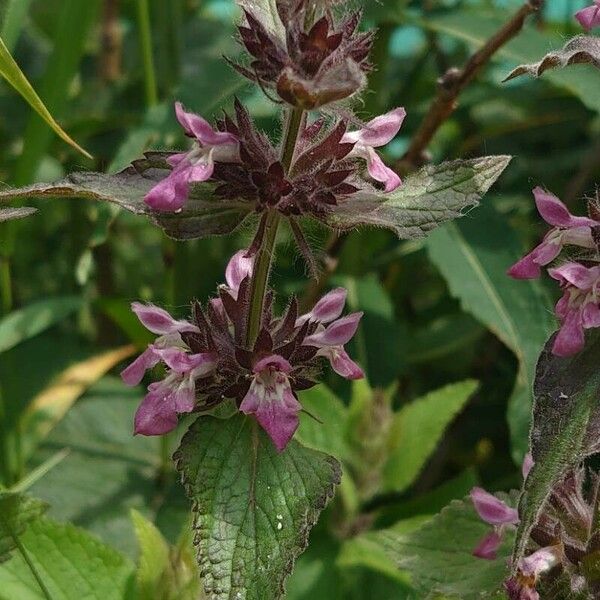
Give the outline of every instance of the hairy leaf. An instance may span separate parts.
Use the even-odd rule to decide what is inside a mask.
[[[526,481],[519,505],[521,521],[518,531],[514,558],[520,558],[523,554],[531,531],[546,500],[555,484],[561,480],[568,470],[576,466],[585,458],[600,451],[600,374],[598,367],[600,356],[600,331],[594,330],[588,337],[588,343],[582,352],[570,358],[557,357],[551,353],[554,336],[547,343],[538,363],[534,387],[535,402],[533,412],[533,422],[530,438],[531,450],[535,463]]]
[[[522,255],[522,246],[514,232],[503,217],[491,207],[485,206],[477,211],[477,217],[450,224],[434,233],[427,241],[430,257],[447,281],[452,295],[461,301],[462,308],[487,326],[519,358],[520,366],[510,403],[508,416],[515,460],[520,463],[527,449],[528,435],[530,423],[531,391],[535,365],[540,351],[554,325],[550,298],[538,280],[514,281],[506,275],[506,269]]]
[[[0,209],[0,223],[5,221],[24,218],[36,213],[37,209],[30,207],[23,207],[21,208],[14,208]]]
[[[41,518],[32,523],[22,537],[21,541],[29,558],[35,567],[53,600],[126,600],[132,598],[133,565],[130,561],[113,549],[103,544],[88,533],[69,524],[62,524],[46,518]],[[32,574],[27,564],[21,555],[15,554],[11,560],[0,565],[0,600],[47,600]]]
[[[16,538],[24,533],[28,524],[39,517],[45,512],[47,505],[41,501],[20,493],[0,492],[0,563],[8,559],[11,551],[16,548]]]
[[[546,71],[550,69],[563,68],[570,65],[579,64],[590,64],[600,69],[600,38],[592,36],[580,35],[568,41],[562,49],[558,51],[546,54],[542,60],[536,63],[520,65],[516,68],[503,80],[507,81],[526,74],[536,77],[540,76]]]
[[[342,230],[347,230],[363,225],[377,226],[391,229],[401,239],[424,237],[430,231],[446,221],[462,216],[465,210],[476,205],[509,164],[511,157],[505,156],[491,156],[477,159],[452,161],[435,166],[428,166],[407,177],[400,188],[391,193],[359,192],[352,195],[342,202],[329,214],[324,217],[324,222],[331,227]]]
[[[340,466],[334,457],[306,448],[294,439],[282,453],[278,453],[270,440],[253,419],[239,415],[224,421],[209,417],[199,417],[184,437],[175,457],[186,490],[193,503],[195,535],[200,566],[207,597],[212,600],[243,598],[247,600],[265,600],[281,598],[284,592],[284,580],[291,571],[295,559],[306,547],[310,530],[333,493],[335,484],[340,481]]]
[[[90,172],[72,173],[62,180],[51,184],[38,184],[0,192],[0,202],[23,198],[71,198],[110,202],[116,204],[132,213],[146,215],[172,238],[180,240],[204,237],[231,233],[241,224],[251,211],[252,207],[249,203],[222,200],[214,198],[211,184],[202,184],[193,186],[189,199],[182,211],[175,213],[156,212],[147,207],[143,200],[145,196],[156,183],[167,176],[166,154],[156,153],[148,153],[146,158],[135,162],[128,168],[115,175]]]

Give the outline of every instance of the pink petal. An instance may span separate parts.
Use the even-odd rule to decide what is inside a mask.
[[[350,380],[355,380],[364,378],[364,373],[360,366],[355,363],[349,356],[342,346],[329,346],[319,350],[317,354],[328,359],[334,371],[341,376]]]
[[[146,350],[125,369],[121,373],[122,379],[126,385],[133,386],[138,385],[142,380],[146,371],[157,365],[160,360],[160,356],[156,351],[153,345],[150,345]]]
[[[524,458],[522,465],[522,473],[523,479],[526,479],[530,471],[534,465],[535,464],[532,456],[531,453],[527,453]]]
[[[195,380],[187,376],[173,393],[172,398],[173,404],[176,412],[180,414],[185,413],[189,413],[193,411],[196,403]]]
[[[481,488],[475,487],[471,492],[470,496],[476,510],[482,520],[489,524],[496,525],[500,525],[511,524],[516,525],[519,521],[518,511],[510,507],[507,504]]]
[[[195,137],[200,142],[204,145],[215,146],[225,144],[235,144],[239,140],[231,133],[215,131],[207,121],[200,116],[185,110],[180,102],[176,102],[175,107],[176,115],[179,122],[184,129],[187,135]]]
[[[187,177],[182,166],[178,166],[164,179],[159,182],[144,196],[144,201],[151,209],[163,212],[177,212],[182,208],[187,199],[189,190]],[[180,165],[184,165],[183,161]]]
[[[507,274],[515,279],[534,279],[539,277],[541,273],[541,267],[535,260],[535,256],[532,252],[521,259],[507,270]]]
[[[495,560],[497,557],[497,552],[502,542],[502,537],[497,531],[493,530],[482,538],[474,550],[472,554],[476,557],[487,560]]]
[[[194,325],[184,320],[179,321],[173,318],[167,311],[152,304],[142,304],[134,301],[131,306],[132,310],[137,316],[141,323],[151,332],[160,335],[165,335],[176,332],[197,332],[198,328]]]
[[[342,313],[345,305],[347,294],[346,289],[339,287],[329,292],[318,301],[310,312],[298,318],[295,325],[298,327],[308,320],[324,323],[328,323],[338,318]]]
[[[562,234],[563,242],[565,244],[575,245],[586,248],[595,248],[595,245],[592,234],[592,228],[588,226],[571,227]]]
[[[171,390],[164,386],[160,383],[151,385],[148,393],[138,408],[135,416],[134,425],[134,433],[148,436],[161,435],[169,432],[176,428],[178,422],[176,409],[174,403],[170,397]]]
[[[600,308],[595,301],[590,301],[585,303],[582,310],[582,324],[585,329],[600,327]]]
[[[363,128],[357,131],[347,133],[342,140],[342,143],[348,143],[359,142],[368,146],[379,147],[387,144],[395,138],[399,131],[406,116],[405,108],[399,107],[383,115],[378,116],[372,120]]]
[[[585,342],[585,338],[581,315],[579,311],[575,310],[569,312],[564,321],[558,334],[555,339],[552,351],[556,356],[565,357],[571,356],[578,353],[584,348]]]
[[[386,193],[390,193],[399,187],[402,183],[402,181],[398,174],[390,168],[386,166],[382,159],[373,148],[369,147],[368,149],[367,160],[368,172],[372,178],[384,184]]]
[[[600,275],[600,267],[587,268],[579,263],[571,262],[556,268],[549,269],[548,272],[550,276],[564,284],[570,284],[583,291],[590,290],[598,279]]]
[[[600,26],[600,6],[596,5],[591,6],[577,12],[575,16],[584,29],[588,31],[595,27]]]
[[[278,355],[270,355],[258,361],[253,368],[253,372],[257,374],[270,369],[283,372],[283,373],[287,374],[292,371],[292,367],[286,359]]]
[[[540,187],[536,187],[533,191],[537,208],[540,214],[546,222],[556,227],[567,228],[581,226],[593,226],[597,223],[586,217],[579,217],[571,215],[567,207],[555,196]]]
[[[225,278],[228,285],[231,290],[236,292],[235,296],[237,299],[237,292],[242,281],[247,277],[252,275],[254,259],[245,257],[247,250],[239,250],[229,261],[225,273]]]
[[[560,546],[549,546],[538,550],[529,556],[520,560],[517,567],[520,573],[527,577],[531,577],[537,580],[540,575],[549,571],[561,562],[562,551]]]
[[[320,347],[325,346],[338,346],[346,344],[355,334],[363,314],[361,312],[348,315],[331,323],[327,328],[305,338],[303,345]]]

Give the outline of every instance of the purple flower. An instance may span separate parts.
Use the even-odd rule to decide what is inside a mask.
[[[288,377],[292,370],[290,363],[282,357],[277,355],[272,355],[259,360],[253,367],[254,376],[249,389],[240,406],[240,410],[246,414],[254,414],[258,422],[271,438],[277,449],[281,451],[285,448],[297,429],[299,424],[298,413],[302,407],[295,396]]]
[[[600,0],[595,0],[593,4],[590,6],[577,12],[575,16],[584,29],[588,31],[596,27],[600,27]]]
[[[347,157],[358,157],[366,160],[369,174],[373,179],[384,184],[386,192],[392,192],[402,184],[400,177],[393,170],[386,166],[374,148],[384,146],[393,140],[399,131],[406,115],[405,109],[401,107],[373,119],[363,128],[353,132],[347,132],[342,139],[342,143],[351,143],[355,144],[353,149]]]
[[[558,356],[570,356],[579,352],[583,349],[585,342],[584,329],[600,327],[600,266],[588,268],[578,263],[571,262],[549,270],[550,276],[559,281],[564,290],[564,294],[555,307],[556,313],[562,324],[553,346],[553,353]]]
[[[173,168],[169,176],[162,180],[147,193],[144,200],[148,206],[155,210],[169,212],[176,212],[182,208],[188,197],[190,184],[206,181],[212,177],[215,166],[215,161],[232,162],[239,162],[238,138],[231,133],[214,130],[207,121],[198,115],[186,112],[181,103],[177,102],[175,108],[178,121],[185,130],[186,135],[194,139],[196,143],[191,151],[170,156],[167,160]]]
[[[225,273],[225,277],[229,291],[233,298],[237,300],[238,291],[243,280],[247,277],[251,277],[253,271],[254,257],[247,257],[248,250],[244,249],[239,251],[229,260]]]
[[[303,315],[296,320],[296,326],[299,327],[307,321],[314,321],[322,323],[328,323],[340,317],[343,311],[347,297],[347,293],[346,289],[339,287],[329,292],[318,301],[310,312]]]
[[[521,559],[517,566],[517,572],[516,576],[510,578],[503,584],[510,600],[538,600],[541,598],[535,588],[536,583],[541,575],[548,572],[561,563],[563,552],[561,545],[555,545],[541,548],[532,554]]]
[[[586,217],[572,216],[566,206],[555,196],[537,186],[533,191],[538,212],[547,223],[554,226],[548,233],[540,245],[510,268],[508,274],[517,279],[528,279],[540,277],[541,267],[552,262],[560,253],[564,245],[569,244],[587,248],[593,248],[592,227],[600,225],[595,221]]]

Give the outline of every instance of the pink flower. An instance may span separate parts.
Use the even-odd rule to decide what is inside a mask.
[[[356,332],[363,313],[359,312],[335,320],[326,326],[321,323],[315,333],[306,337],[303,343],[304,346],[312,346],[318,348],[317,356],[322,356],[328,359],[334,371],[343,377],[352,380],[364,378],[364,372],[349,356],[343,346],[349,342]]]
[[[600,27],[600,0],[595,0],[593,4],[590,6],[577,12],[575,16],[583,28],[588,31],[595,27]]]
[[[190,184],[205,181],[211,178],[214,171],[215,161],[228,162],[239,162],[239,147],[238,138],[233,134],[214,130],[207,121],[198,115],[186,112],[181,103],[177,102],[175,108],[178,121],[185,130],[186,135],[194,139],[196,143],[191,151],[170,156],[168,162],[173,168],[170,174],[151,189],[146,195],[144,200],[148,206],[155,210],[169,212],[176,212],[182,208],[188,197]]]
[[[184,320],[176,320],[166,311],[153,305],[133,303],[132,309],[146,328],[159,336],[135,361],[121,373],[124,382],[131,386],[139,384],[147,370],[163,362],[168,370],[167,375],[162,381],[150,384],[148,393],[140,405],[135,416],[135,434],[160,435],[172,430],[177,426],[177,413],[187,413],[193,411],[195,404],[195,380],[213,371],[216,365],[216,359],[213,353],[205,353],[191,354],[180,334],[185,333],[199,333],[198,327]]]
[[[377,117],[372,120],[363,128],[356,131],[346,133],[340,143],[355,143],[354,148],[347,157],[358,157],[366,160],[369,173],[373,179],[384,184],[386,192],[392,192],[402,184],[400,177],[393,170],[386,166],[374,148],[384,146],[394,139],[401,127],[406,114],[405,109],[400,107],[385,114]]]
[[[281,452],[292,438],[299,425],[298,413],[302,408],[292,389],[289,378],[292,368],[289,362],[281,356],[272,355],[259,360],[254,366],[253,371],[254,375],[249,389],[240,406],[240,410],[246,414],[254,414],[257,420],[261,426],[271,438],[277,449]]]
[[[229,261],[225,273],[225,277],[229,292],[236,301],[240,285],[246,277],[251,277],[253,271],[254,257],[249,258],[246,256],[249,251],[245,249],[238,251]]]
[[[560,563],[564,554],[560,545],[541,548],[532,554],[521,559],[517,566],[517,574],[506,581],[504,586],[510,600],[538,600],[541,598],[535,588],[536,583],[541,575],[548,572]]]
[[[314,321],[327,324],[341,316],[346,302],[347,292],[344,288],[339,287],[329,292],[318,301],[310,312],[299,317],[296,322],[296,327],[300,326],[307,321]]]
[[[588,268],[578,263],[571,262],[549,271],[550,276],[559,281],[564,290],[564,294],[555,307],[556,313],[562,324],[553,346],[553,353],[558,356],[570,356],[579,352],[583,349],[585,342],[584,329],[600,327],[600,266]]]
[[[587,248],[594,248],[591,228],[600,224],[595,221],[586,217],[572,216],[566,206],[555,196],[537,186],[533,191],[538,211],[544,220],[549,224],[555,226],[548,233],[540,245],[510,268],[508,274],[517,279],[528,279],[540,277],[541,267],[552,262],[560,253],[564,245],[569,244]]]

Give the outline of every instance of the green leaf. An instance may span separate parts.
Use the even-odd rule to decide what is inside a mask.
[[[400,239],[406,239],[423,237],[444,222],[462,216],[465,209],[475,206],[507,167],[512,157],[507,156],[491,156],[481,158],[448,162],[435,166],[428,166],[415,173],[408,176],[397,190],[387,194],[381,193],[359,192],[350,196],[333,211],[324,217],[324,222],[335,229],[349,230],[362,225],[369,225],[391,229]]]
[[[214,600],[241,597],[251,600],[267,600],[283,597],[285,579],[292,569],[294,560],[306,547],[310,530],[333,493],[335,484],[340,481],[340,465],[333,457],[307,448],[293,439],[283,453],[278,453],[271,441],[252,419],[239,414],[225,421],[207,417],[198,418],[184,437],[175,459],[187,492],[193,503],[198,558],[207,595]]]
[[[464,41],[477,48],[481,47],[496,31],[506,23],[506,10],[491,11],[486,9],[478,10],[466,10],[453,10],[442,16],[430,18],[418,22],[422,26]],[[543,56],[550,48],[559,47],[565,42],[559,32],[540,31],[533,26],[497,51],[492,60],[507,60],[515,65],[529,62],[534,57]],[[549,72],[547,76],[548,81],[567,90],[576,96],[590,109],[600,111],[600,77],[591,77],[588,69],[575,67],[570,70]]]
[[[588,337],[586,347],[581,353],[569,358],[563,358],[553,355],[551,350],[554,336],[549,340],[539,360],[534,387],[535,400],[531,433],[531,450],[535,463],[526,480],[519,504],[520,523],[515,548],[515,557],[522,557],[529,538],[529,533],[537,520],[539,513],[555,484],[561,480],[568,470],[576,466],[585,458],[600,451],[600,374],[598,370],[600,355],[600,333],[595,329]]]
[[[515,233],[502,217],[489,205],[478,210],[476,217],[450,224],[434,233],[426,242],[431,259],[447,281],[452,295],[461,301],[462,308],[487,326],[519,359],[520,367],[509,408],[509,422],[515,460],[520,463],[527,449],[527,438],[530,424],[531,388],[535,364],[541,348],[554,326],[551,301],[539,280],[516,281],[506,276],[506,270],[521,257],[523,251]]]
[[[6,351],[16,346],[22,342],[35,336],[66,318],[81,307],[82,301],[79,297],[65,296],[40,301],[10,313],[0,321],[0,352]]]
[[[506,77],[505,81],[527,74],[537,78],[549,69],[560,68],[576,64],[589,64],[600,69],[600,38],[584,35],[580,35],[568,41],[562,49],[558,51],[546,54],[542,60],[536,63],[531,64],[521,65],[515,69]]]
[[[20,493],[2,492],[0,494],[0,563],[8,559],[11,552],[17,547],[15,538],[20,537],[25,531],[28,525],[43,514],[47,508],[47,505],[41,501]]]
[[[0,74],[23,98],[58,136],[85,156],[92,159],[90,154],[82,148],[61,128],[35,91],[13,58],[10,52],[2,40],[0,38]]]
[[[0,202],[24,198],[83,199],[113,203],[133,213],[146,215],[172,238],[182,240],[232,233],[242,223],[252,210],[252,205],[246,202],[224,201],[213,197],[213,185],[205,184],[193,186],[189,199],[182,211],[177,213],[162,213],[153,211],[147,207],[143,201],[144,197],[157,182],[167,176],[165,154],[149,153],[145,159],[134,162],[132,166],[115,175],[88,172],[72,173],[63,180],[52,184],[38,184],[0,192]]]
[[[413,586],[418,593],[417,598],[429,598],[439,594],[462,600],[478,600],[501,589],[503,581],[508,575],[508,561],[514,532],[506,531],[497,559],[492,561],[479,559],[472,555],[473,550],[484,535],[490,532],[490,526],[481,521],[468,498],[463,501],[454,501],[439,514],[420,528],[406,533],[393,528],[365,534],[355,539],[367,543],[385,555],[400,569],[410,573]],[[505,495],[497,495],[512,505],[517,501],[514,497],[510,499]]]
[[[133,564],[123,556],[111,548],[101,543],[88,533],[69,524],[62,524],[46,518],[39,518],[31,524],[21,538],[21,542],[37,572],[47,588],[53,600],[125,600],[132,598]],[[0,565],[0,600],[47,600],[21,555],[15,554],[12,559]]]
[[[467,380],[462,382],[446,386],[406,405],[394,418],[390,432],[390,444],[389,457],[384,468],[383,486],[386,491],[402,491],[411,485],[418,476],[438,444],[449,424],[464,407],[479,385],[476,381]]]

